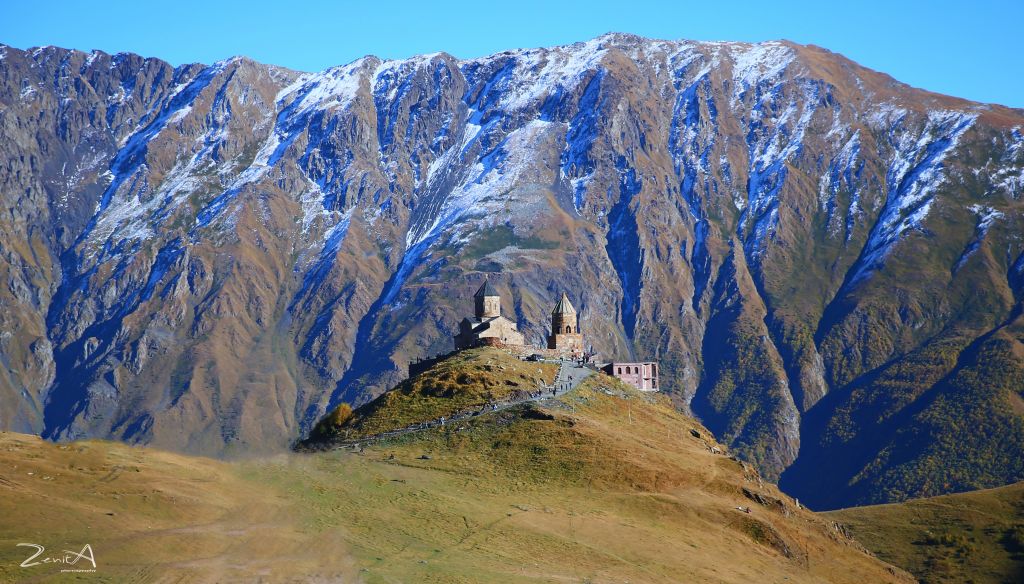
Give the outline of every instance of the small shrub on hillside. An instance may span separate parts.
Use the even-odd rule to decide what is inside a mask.
[[[929,532],[926,536],[925,543],[934,546],[939,546],[947,548],[961,556],[969,554],[976,549],[970,537],[964,533],[946,531],[938,534]]]
[[[1024,553],[1024,524],[1016,525],[1007,530],[1003,538],[1004,547],[1009,551],[1017,553]]]
[[[335,435],[342,428],[354,418],[354,413],[350,405],[346,403],[342,403],[329,413],[317,423],[311,432],[310,438],[314,440],[326,439]]]
[[[353,417],[353,411],[350,405],[346,403],[342,403],[331,412],[328,417],[328,423],[337,428],[340,428],[350,421]]]

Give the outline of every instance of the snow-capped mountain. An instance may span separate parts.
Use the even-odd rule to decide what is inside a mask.
[[[511,51],[466,61],[441,53],[394,62],[368,57],[318,73],[300,73],[243,59],[178,67],[128,54],[0,47],[0,180],[5,212],[0,221],[0,426],[57,438],[98,436],[210,454],[283,448],[335,402],[363,402],[404,376],[407,360],[447,350],[457,321],[470,309],[469,296],[487,275],[530,339],[541,342],[550,308],[564,289],[580,311],[586,340],[603,356],[660,359],[667,387],[736,451],[810,503],[823,506],[900,498],[1024,479],[1024,462],[1004,454],[1024,446],[1020,297],[1024,267],[1020,198],[1024,184],[1024,112],[915,90],[820,48],[777,42],[754,44],[656,41],[615,33],[564,47]]]

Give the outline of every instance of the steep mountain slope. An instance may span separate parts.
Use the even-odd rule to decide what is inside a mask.
[[[0,147],[7,162],[0,175],[6,213],[0,220],[1,415],[4,427],[59,438],[101,436],[208,454],[278,450],[306,432],[331,403],[364,402],[403,378],[406,360],[445,350],[472,291],[488,273],[532,342],[543,339],[547,313],[562,290],[571,292],[588,342],[604,356],[659,358],[666,386],[738,453],[813,507],[828,507],[1001,484],[1024,477],[1020,453],[1024,440],[1019,329],[1022,255],[1019,195],[1024,181],[1024,113],[915,90],[822,49],[781,42],[763,44],[666,42],[615,34],[564,47],[515,51],[464,61],[442,53],[393,62],[370,57],[316,74],[302,74],[238,58],[208,66],[171,67],[155,59],[61,50],[0,48]],[[965,438],[980,419],[986,430]]]
[[[486,413],[476,418],[348,450],[226,463],[96,442],[56,445],[22,435],[0,434],[1,511],[36,519],[31,536],[51,548],[92,543],[98,575],[112,580],[182,578],[242,582],[260,577],[268,581],[334,580],[377,582],[748,582],[752,581],[831,582],[911,582],[909,575],[876,559],[829,521],[798,506],[746,464],[716,452],[722,448],[702,426],[678,412],[666,398],[637,392],[606,376],[593,376],[571,392],[542,402]],[[435,396],[398,386],[400,409],[387,396],[358,410],[367,427],[383,426],[411,410],[425,414],[431,402],[473,399],[487,382],[470,378]],[[516,359],[485,349],[468,362],[453,363],[457,378],[492,364],[495,380],[528,386],[516,371],[498,369]],[[19,547],[2,545],[0,574],[21,574]],[[0,524],[1,542],[25,539],[25,524]],[[43,565],[31,574],[42,578],[54,572]]]
[[[924,583],[957,582],[994,583],[1024,581],[1024,484],[1019,483],[1006,487],[910,501],[903,503],[854,508],[831,512],[824,515],[846,525],[856,538],[885,560],[908,569]]]

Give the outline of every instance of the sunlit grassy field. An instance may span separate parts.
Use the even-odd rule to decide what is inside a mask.
[[[54,550],[91,543],[97,559],[97,572],[73,575],[82,581],[133,582],[299,582],[314,581],[373,582],[907,582],[910,577],[874,558],[824,519],[798,506],[745,464],[713,451],[722,448],[700,424],[680,413],[662,396],[639,393],[606,376],[594,376],[571,393],[537,404],[519,406],[457,424],[408,435],[361,450],[287,455],[227,463],[102,442],[56,445],[25,435],[0,434],[0,580],[64,581],[56,566],[17,567],[28,554],[14,544],[31,540]]]
[[[848,525],[858,539],[884,559],[909,569],[923,582],[948,583],[960,582],[995,583],[1024,582],[1024,482],[1006,487],[911,501],[899,504],[871,506],[838,511],[825,514]]]

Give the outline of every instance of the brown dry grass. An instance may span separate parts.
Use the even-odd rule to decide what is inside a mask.
[[[802,509],[740,462],[710,451],[721,446],[695,421],[677,412],[664,396],[641,394],[606,376],[595,376],[571,393],[554,400],[517,407],[439,429],[407,435],[356,454],[341,451],[226,463],[98,442],[56,445],[13,433],[0,436],[0,518],[0,579],[21,578],[19,541],[36,541],[53,549],[91,542],[100,565],[96,581],[193,581],[204,582],[312,580],[317,577],[378,582],[897,582],[908,578],[875,559],[817,515]],[[54,572],[46,567],[32,575],[43,581]]]
[[[560,399],[521,407],[445,428],[408,435],[357,454],[332,453],[290,458],[277,465],[254,464],[249,471],[295,495],[312,514],[315,525],[326,532],[343,527],[369,582],[881,582],[910,580],[897,569],[894,573],[813,513],[799,509],[773,486],[761,483],[749,467],[708,449],[719,446],[698,423],[676,411],[664,397],[636,392],[610,378],[599,375]],[[778,504],[759,505],[742,492],[744,488]],[[735,509],[752,507],[750,515]]]
[[[339,532],[313,536],[297,522],[292,503],[259,483],[238,477],[237,468],[227,463],[98,441],[56,445],[32,436],[0,432],[0,582],[86,581],[91,582],[228,582],[239,581],[292,582],[342,578],[351,582],[357,569]],[[66,549],[78,551],[87,543],[92,546],[97,564],[96,574],[61,574],[56,564],[19,568],[32,550],[15,545],[24,541],[45,546],[47,557]]]

